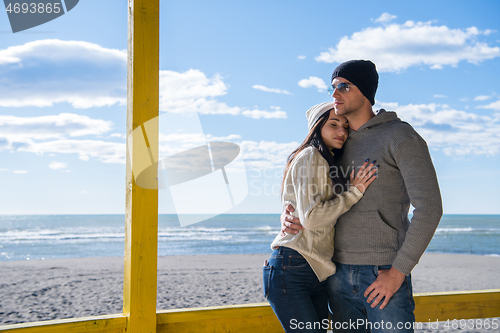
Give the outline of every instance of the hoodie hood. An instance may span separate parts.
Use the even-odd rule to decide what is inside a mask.
[[[397,112],[391,111],[387,111],[384,109],[380,109],[375,116],[363,125],[356,131],[350,130],[348,134],[360,132],[364,130],[368,129],[382,125],[392,122],[401,122],[396,113]]]

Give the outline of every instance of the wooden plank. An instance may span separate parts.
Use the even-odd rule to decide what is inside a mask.
[[[163,324],[195,320],[208,320],[226,318],[236,318],[245,315],[255,316],[264,315],[275,315],[268,303],[251,303],[253,304],[241,305],[219,306],[181,309],[163,310],[157,312],[157,324]]]
[[[127,318],[124,314],[116,314],[114,315],[109,315],[93,317],[76,318],[26,323],[0,326],[0,331],[7,333],[69,333],[121,333],[126,332]]]
[[[257,332],[284,332],[280,324],[270,306],[266,302],[253,304],[200,308],[179,309],[158,311],[156,315],[156,333],[169,332],[184,333],[191,332],[195,333],[204,332],[240,332],[244,333]],[[415,294],[416,310],[416,321],[424,323],[438,320],[443,321],[456,319],[489,318],[500,317],[500,289],[492,290],[430,293]],[[127,317],[123,315],[104,316],[70,319],[0,326],[0,331],[12,333],[61,333],[65,332],[78,333],[83,332],[94,333],[137,332],[127,328]]]
[[[182,309],[158,311],[157,316],[157,333],[170,332],[186,333],[209,332],[283,332],[282,328],[270,306],[266,303],[258,303],[256,304],[240,305],[220,307]],[[500,289],[491,290],[414,294],[416,306],[415,314],[417,322],[424,323],[457,319],[485,318],[500,317]]]
[[[157,333],[178,332],[186,333],[188,332],[197,333],[202,332],[206,333],[231,332],[249,333],[260,332],[272,333],[275,332],[283,332],[281,325],[268,303],[259,303],[255,304],[226,306],[203,308],[198,308],[171,310],[158,311],[157,316]]]
[[[158,161],[158,125],[154,126],[155,118],[157,122],[159,102],[159,0],[129,0],[128,51],[127,108],[127,152],[125,250],[124,285],[124,302],[123,311],[129,318],[127,332],[154,332],[156,328],[157,261],[158,205],[158,190],[139,187],[135,181],[133,171],[143,168],[144,155],[151,159]],[[137,127],[141,135],[131,135]],[[151,120],[149,124],[146,132],[144,125]],[[156,175],[156,167],[151,171]]]
[[[257,332],[274,333],[283,333],[284,331],[279,321],[278,321],[273,312],[273,317],[263,316],[254,317],[252,316],[245,316],[237,318],[227,318],[201,321],[183,322],[158,325],[157,330],[158,333],[201,333],[199,332],[208,333],[235,332],[242,333],[253,333]]]
[[[416,294],[414,298],[416,305],[415,315],[417,322],[442,321],[457,319],[487,318],[500,317],[500,289],[494,289],[492,290],[466,291],[458,292],[451,292],[429,293]]]

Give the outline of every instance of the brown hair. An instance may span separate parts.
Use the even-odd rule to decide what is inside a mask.
[[[304,140],[288,157],[284,172],[281,188],[281,196],[283,196],[285,184],[285,179],[292,163],[298,154],[305,149],[311,146],[315,147],[325,159],[328,163],[330,169],[329,176],[331,177],[334,189],[337,189],[337,184],[340,185],[342,190],[346,190],[347,180],[343,177],[341,177],[339,172],[334,172],[337,167],[336,158],[337,154],[333,155],[330,150],[325,144],[321,136],[321,130],[329,118],[330,113],[333,109],[332,110],[325,112],[317,121],[313,126]],[[340,152],[340,150],[335,149],[334,152]],[[341,194],[339,193],[335,190],[336,194]]]

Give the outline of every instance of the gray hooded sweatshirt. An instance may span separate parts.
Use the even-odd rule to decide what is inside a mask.
[[[340,172],[348,176],[353,167],[359,168],[367,158],[379,165],[378,177],[367,189],[362,199],[347,212],[338,219],[336,226],[333,260],[344,264],[361,265],[391,265],[407,276],[417,263],[431,240],[442,215],[442,202],[435,170],[433,166],[426,142],[422,138],[410,125],[400,120],[394,112],[388,112],[382,109],[378,114],[356,131],[350,130],[349,137],[345,144],[343,153],[338,162]],[[408,217],[410,202],[415,208],[410,222]]]

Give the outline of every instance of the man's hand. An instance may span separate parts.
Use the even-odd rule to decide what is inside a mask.
[[[296,234],[301,230],[305,228],[300,224],[300,222],[299,218],[295,217],[294,217],[289,213],[294,212],[294,207],[290,204],[286,206],[285,210],[281,215],[280,219],[282,227],[281,230],[281,235],[284,235],[286,233],[292,234]]]
[[[390,299],[394,294],[401,286],[405,278],[405,275],[393,267],[389,269],[383,270],[379,270],[379,274],[377,278],[366,290],[364,294],[365,297],[368,297],[367,302],[369,303],[373,302],[370,307],[374,308],[384,299],[383,303],[380,305],[380,309],[383,309],[388,303]]]

